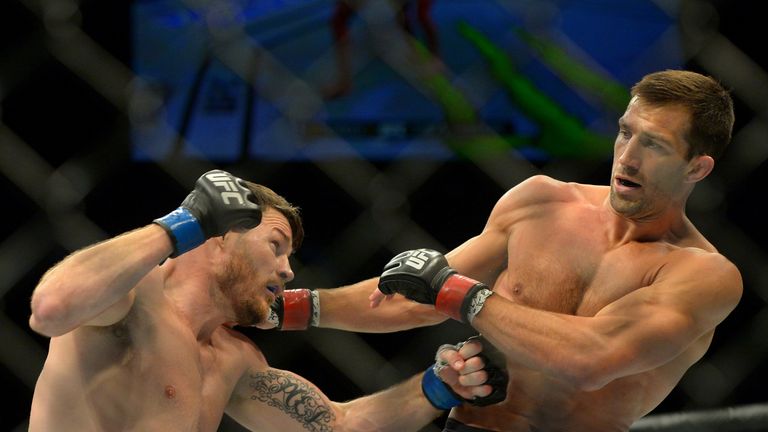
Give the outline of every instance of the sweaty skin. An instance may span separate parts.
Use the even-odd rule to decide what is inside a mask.
[[[271,368],[259,348],[245,336],[229,327],[236,323],[249,325],[262,321],[275,297],[293,277],[288,258],[292,251],[291,230],[286,218],[274,209],[266,208],[260,226],[244,232],[228,232],[225,236],[212,238],[198,248],[160,264],[173,250],[165,230],[154,224],[76,252],[47,272],[33,294],[30,326],[38,332],[51,337],[48,357],[36,386],[31,409],[30,432],[64,431],[216,431],[224,412],[249,429],[264,431],[321,431],[416,430],[440,414],[422,395],[419,375],[379,393],[344,403],[331,402],[315,385],[290,372]],[[476,360],[466,362],[461,370],[448,371],[447,380],[463,397],[486,396],[492,389],[482,385],[486,375]],[[462,355],[473,356],[480,350],[476,348]]]
[[[705,155],[686,160],[687,145],[683,133],[687,130],[688,112],[679,106],[651,107],[634,98],[619,123],[610,187],[561,182],[545,176],[534,176],[507,192],[496,204],[482,233],[447,254],[448,263],[460,273],[485,283],[495,291],[471,325],[506,355],[510,380],[505,402],[482,408],[465,406],[453,409],[450,416],[468,425],[502,431],[627,431],[634,421],[651,411],[668,395],[687,369],[704,355],[712,340],[714,329],[736,306],[743,290],[739,271],[708,242],[685,215],[683,207],[695,183],[712,171],[712,159]],[[322,292],[323,315],[320,323],[326,326],[381,332],[439,323],[446,318],[429,306],[415,304],[398,295],[388,299],[376,289],[376,278],[343,288]],[[366,291],[375,309],[366,311],[364,321],[348,311],[352,304],[365,304]],[[348,309],[345,315],[337,314],[337,303]]]

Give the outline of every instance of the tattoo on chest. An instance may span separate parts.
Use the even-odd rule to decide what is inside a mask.
[[[250,386],[252,390],[251,399],[266,403],[270,406],[276,407],[301,423],[308,431],[331,431],[335,415],[316,390],[305,383],[298,380],[292,375],[274,371],[270,371],[263,373],[250,374]]]

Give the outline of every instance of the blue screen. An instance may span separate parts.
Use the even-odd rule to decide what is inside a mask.
[[[586,158],[609,154],[618,118],[625,108],[631,85],[648,72],[682,67],[683,57],[674,2],[664,2],[672,10],[663,10],[651,0],[525,1],[439,0],[396,1],[224,0],[197,7],[200,2],[176,0],[144,0],[132,4],[132,67],[140,78],[132,132],[133,154],[137,160],[161,160],[174,157],[197,157],[224,162],[252,159],[278,161],[359,158],[382,160],[405,157],[451,158],[500,151],[531,158]]]

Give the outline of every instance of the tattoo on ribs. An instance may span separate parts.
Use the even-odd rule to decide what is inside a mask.
[[[335,419],[335,415],[327,404],[323,400],[315,389],[298,380],[292,375],[275,371],[269,371],[262,373],[255,373],[250,375],[250,386],[252,390],[251,399],[267,403],[270,406],[278,408],[300,422],[304,428],[314,432],[326,432],[332,430],[331,424]]]

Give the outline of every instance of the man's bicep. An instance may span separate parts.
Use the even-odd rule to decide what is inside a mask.
[[[450,252],[446,256],[450,266],[461,274],[478,280],[492,286],[502,270],[507,267],[507,246],[508,238],[505,232],[495,229],[486,229],[480,234],[471,238]]]
[[[337,423],[339,414],[334,405],[315,385],[294,373],[272,368],[268,368],[261,370],[250,370],[241,378],[225,412],[238,422],[252,430],[297,431],[332,431]]]
[[[159,270],[155,269],[146,275],[124,296],[96,316],[87,321],[82,325],[89,326],[107,326],[115,324],[126,317],[136,303],[156,303],[164,301],[162,274]]]
[[[112,325],[123,319],[130,312],[135,300],[135,292],[133,290],[95,317],[83,324],[86,326],[107,326]]]
[[[663,270],[651,285],[638,289],[604,308],[595,316],[597,324],[603,327],[600,331],[607,335],[618,369],[623,364],[627,369],[623,374],[636,373],[657,367],[673,359],[702,337],[712,331],[734,308],[740,294],[740,280],[727,267],[706,258],[698,262],[690,261],[684,264],[673,262]]]
[[[492,285],[500,272],[507,267],[508,255],[511,251],[510,238],[517,224],[529,218],[544,204],[553,199],[558,194],[560,190],[553,180],[545,176],[537,175],[524,181],[508,191],[497,201],[490,213],[485,226],[479,234],[469,239],[446,255],[450,265],[462,274]]]
[[[724,320],[736,306],[741,296],[742,284],[739,272],[732,263],[719,254],[697,251],[680,251],[672,256],[649,288],[653,289],[653,301],[661,306],[677,311],[690,317],[693,326],[697,327],[700,333],[706,332]]]

